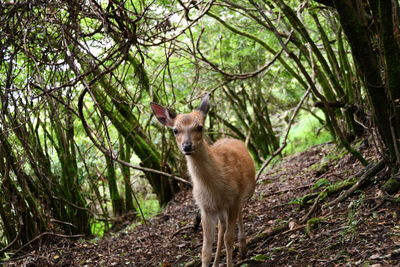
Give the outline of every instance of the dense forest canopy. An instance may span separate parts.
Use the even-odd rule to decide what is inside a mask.
[[[178,191],[191,186],[182,157],[176,150],[172,133],[160,126],[150,113],[149,102],[154,101],[184,113],[195,107],[205,92],[212,94],[207,133],[211,142],[222,136],[232,136],[245,141],[261,173],[278,156],[299,151],[311,145],[331,140],[354,156],[364,165],[369,165],[352,142],[370,136],[392,174],[386,185],[387,192],[395,192],[398,187],[397,175],[400,159],[399,145],[400,131],[400,60],[399,1],[339,0],[298,1],[266,0],[232,1],[228,0],[190,1],[116,1],[7,0],[0,3],[0,219],[0,237],[1,257],[7,251],[19,251],[42,233],[49,232],[72,236],[99,234],[117,224],[121,217],[141,220],[156,198],[160,206],[166,205]]]

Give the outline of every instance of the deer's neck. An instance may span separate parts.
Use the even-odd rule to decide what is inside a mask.
[[[214,178],[217,173],[216,164],[214,156],[212,153],[211,148],[208,144],[204,142],[203,144],[194,154],[186,156],[189,173],[195,185],[199,182],[203,184],[208,184],[212,183],[212,178]]]

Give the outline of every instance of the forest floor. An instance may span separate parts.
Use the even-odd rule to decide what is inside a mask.
[[[249,251],[247,259],[241,261],[236,250],[233,261],[243,266],[400,266],[400,208],[398,204],[390,202],[381,202],[383,195],[380,188],[389,172],[385,169],[370,179],[369,184],[337,204],[322,208],[322,204],[326,204],[339,196],[340,192],[334,192],[326,197],[312,198],[300,205],[302,196],[314,192],[326,192],[330,185],[343,185],[342,181],[352,177],[365,168],[354,157],[342,151],[338,151],[332,143],[313,147],[306,151],[279,160],[257,183],[256,192],[245,208],[244,213],[244,221],[249,243]],[[197,232],[193,228],[193,222],[197,211],[189,189],[180,193],[160,214],[131,230],[108,233],[101,239],[72,241],[67,239],[52,237],[52,243],[42,242],[33,250],[19,259],[7,262],[8,266],[179,266],[198,266],[202,237],[201,226]],[[376,163],[378,159],[377,151],[364,145],[363,154],[371,163]],[[308,212],[314,207],[313,212]],[[316,198],[318,202],[314,205]]]

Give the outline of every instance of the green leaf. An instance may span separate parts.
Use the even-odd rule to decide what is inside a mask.
[[[314,185],[312,187],[313,190],[326,186],[330,185],[331,183],[330,181],[325,178],[322,178],[320,179],[314,183]]]
[[[259,254],[250,258],[255,261],[264,261],[269,259],[270,257],[267,255],[263,254]]]

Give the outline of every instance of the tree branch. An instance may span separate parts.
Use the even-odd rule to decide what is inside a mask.
[[[281,153],[283,149],[287,146],[287,138],[295,118],[301,107],[310,93],[311,92],[311,88],[309,88],[305,93],[294,111],[290,120],[287,128],[286,133],[283,139],[282,145],[275,151],[274,152],[269,159],[265,161],[259,170],[256,175],[256,181],[259,179],[261,174],[266,167],[272,160],[275,157]]]

